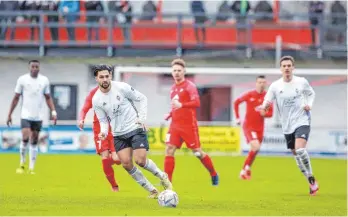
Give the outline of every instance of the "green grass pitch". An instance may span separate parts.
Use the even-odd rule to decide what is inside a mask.
[[[0,158],[1,169],[0,188],[0,216],[7,215],[52,215],[83,215],[87,216],[98,215],[128,216],[135,215],[159,216],[172,215],[203,215],[207,216],[218,215],[292,215],[311,216],[315,215],[332,216],[347,215],[347,160],[312,159],[312,165],[320,186],[319,194],[313,197],[309,196],[307,182],[298,169],[293,158],[269,157],[257,157],[253,169],[252,180],[248,181],[239,180],[238,176],[244,157],[212,157],[220,177],[220,185],[216,187],[211,186],[210,178],[207,172],[196,158],[192,156],[177,156],[173,182],[175,190],[179,196],[179,204],[177,208],[164,208],[159,206],[156,200],[147,199],[147,192],[140,187],[120,166],[115,166],[115,173],[121,192],[112,192],[103,174],[99,157],[94,155],[39,155],[37,162],[35,175],[24,174],[20,175],[14,173],[18,164],[19,158],[18,154],[2,154]],[[163,165],[163,156],[150,156],[162,169]],[[149,172],[143,171],[152,183],[160,183]]]

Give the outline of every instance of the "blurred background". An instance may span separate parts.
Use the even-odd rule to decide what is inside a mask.
[[[87,129],[81,133],[75,126],[79,111],[89,90],[96,85],[91,69],[93,64],[106,63],[115,66],[114,79],[130,83],[149,98],[148,123],[151,127],[149,138],[152,150],[163,153],[166,128],[169,124],[164,122],[163,117],[169,110],[169,94],[172,83],[169,66],[172,59],[180,56],[187,61],[189,78],[197,84],[201,98],[202,105],[198,112],[201,129],[200,133],[203,146],[209,153],[238,155],[248,150],[241,130],[234,125],[233,101],[245,91],[254,88],[256,76],[262,74],[266,76],[269,83],[279,78],[279,58],[284,55],[293,55],[296,60],[296,73],[307,78],[313,86],[317,94],[313,112],[313,122],[309,150],[318,156],[346,156],[347,147],[347,1],[285,1],[279,0],[257,1],[207,1],[175,1],[169,0],[141,1],[137,0],[101,1],[0,1],[0,69],[2,76],[0,83],[2,89],[0,126],[1,139],[0,152],[16,152],[21,141],[19,105],[13,116],[14,127],[10,128],[4,127],[16,81],[19,76],[28,72],[28,59],[39,59],[41,63],[41,73],[47,76],[51,82],[51,92],[56,105],[59,119],[58,126],[50,126],[49,113],[46,107],[43,112],[47,114],[44,121],[45,127],[41,134],[40,151],[46,153],[62,153],[71,152],[94,153],[93,135],[91,130],[92,112],[87,116]],[[275,155],[286,154],[285,140],[279,127],[279,118],[276,113],[273,118],[267,120],[264,143],[261,153]]]

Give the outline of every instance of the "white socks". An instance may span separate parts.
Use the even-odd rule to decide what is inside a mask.
[[[143,174],[138,168],[134,166],[133,169],[132,169],[129,171],[128,172],[139,185],[140,185],[145,189],[150,192],[151,192],[156,189],[155,188],[146,178]]]
[[[38,145],[35,145],[31,144],[29,148],[29,169],[32,170],[34,169],[35,163],[37,158],[38,152]]]
[[[150,159],[146,159],[146,163],[144,167],[143,168],[147,170],[157,177],[161,179],[165,176],[164,172],[160,170],[154,162]]]
[[[23,166],[25,163],[26,159],[26,155],[27,147],[28,143],[26,141],[26,143],[22,141],[20,144],[19,150],[20,154],[20,166]]]

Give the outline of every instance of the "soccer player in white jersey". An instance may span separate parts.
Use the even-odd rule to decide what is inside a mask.
[[[310,187],[310,194],[314,196],[319,189],[319,186],[313,175],[310,159],[306,147],[310,131],[311,114],[310,113],[315,97],[315,93],[313,89],[305,78],[296,76],[293,75],[294,65],[294,59],[290,56],[283,56],[280,61],[280,68],[283,76],[271,84],[264,99],[262,107],[266,111],[274,100],[275,101],[275,105],[281,117],[282,128],[287,144],[288,149],[292,151],[299,169],[308,180]]]
[[[38,60],[31,60],[29,63],[29,67],[30,73],[28,73],[19,77],[15,89],[15,95],[12,101],[7,120],[7,124],[9,127],[12,123],[12,114],[18,103],[21,95],[22,96],[21,119],[22,137],[22,141],[20,145],[20,167],[15,171],[20,174],[25,172],[25,168],[26,154],[28,143],[30,143],[29,148],[29,173],[34,175],[34,168],[38,152],[38,141],[39,135],[42,125],[42,112],[43,102],[45,98],[47,104],[51,111],[51,115],[55,125],[56,124],[57,114],[53,101],[50,95],[50,86],[48,78],[46,76],[39,74],[40,68],[40,64]]]
[[[147,170],[160,179],[162,186],[166,189],[172,189],[172,185],[168,178],[167,174],[160,170],[154,162],[146,156],[149,148],[146,131],[145,122],[147,114],[147,100],[146,96],[134,89],[126,83],[111,81],[112,75],[112,67],[105,65],[99,65],[94,68],[94,74],[99,87],[92,99],[93,108],[100,123],[100,131],[99,138],[102,140],[107,139],[109,123],[114,137],[114,143],[116,152],[125,170],[135,179],[137,183],[150,192],[149,198],[157,198],[159,192],[146,178],[141,171],[137,167],[132,164],[132,155],[137,165]],[[139,108],[135,107],[134,102],[139,102]]]

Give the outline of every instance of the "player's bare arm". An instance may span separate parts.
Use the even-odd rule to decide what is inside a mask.
[[[11,103],[10,109],[8,115],[7,120],[6,122],[8,127],[9,125],[9,128],[12,124],[12,114],[18,103],[20,99],[21,94],[17,93],[16,92]]]
[[[54,105],[53,100],[50,94],[44,94],[46,102],[48,106],[51,111],[52,121],[53,119],[53,124],[56,125],[57,123],[57,113]]]

